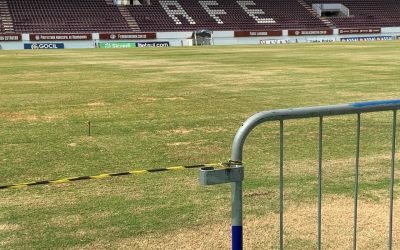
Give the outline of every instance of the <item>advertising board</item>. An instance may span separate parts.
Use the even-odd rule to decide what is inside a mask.
[[[105,49],[112,48],[133,48],[137,47],[135,42],[110,42],[106,43],[100,43],[98,44],[99,48],[107,48]]]
[[[381,28],[369,28],[355,29],[348,28],[344,29],[339,29],[339,33],[340,35],[349,34],[377,34],[381,33]]]
[[[101,40],[125,40],[144,39],[155,39],[156,37],[156,33],[102,33],[98,35]]]
[[[21,39],[21,35],[19,34],[0,34],[0,40],[1,42],[5,42],[20,41]]]
[[[92,38],[92,34],[30,34],[29,37],[30,37],[30,41],[58,41],[77,40],[91,40]]]
[[[331,29],[326,29],[322,30],[289,30],[288,33],[289,36],[298,36],[321,35],[331,35],[333,34],[333,30]]]
[[[169,47],[170,45],[171,44],[167,41],[163,41],[161,42],[137,42],[137,47]]]
[[[264,40],[260,40],[260,44],[262,45],[267,44],[285,44],[289,43],[289,40],[279,39],[266,39]]]
[[[24,45],[24,49],[64,49],[64,43],[27,43],[25,44]]]
[[[365,41],[382,41],[393,40],[393,37],[391,36],[370,36],[366,37],[350,37],[340,38],[340,41],[345,42]]]
[[[264,31],[234,31],[234,37],[250,37],[267,36],[282,36],[282,31],[280,30],[268,30]]]

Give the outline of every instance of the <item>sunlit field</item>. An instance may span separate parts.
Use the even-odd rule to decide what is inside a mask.
[[[400,41],[367,43],[297,44],[262,46],[225,46],[182,48],[151,48],[96,50],[70,50],[0,51],[0,185],[104,173],[229,161],[232,140],[241,123],[258,111],[286,108],[347,103],[362,101],[400,98]],[[0,190],[0,249],[230,249],[230,185],[199,186],[198,169],[191,169],[31,187]],[[244,243],[246,249],[278,249],[279,242],[279,123],[271,122],[260,126],[253,131],[246,142],[244,156],[245,171],[244,192]],[[318,119],[305,119],[285,122],[285,225],[284,232],[286,249],[316,249],[317,235]],[[352,245],[356,117],[351,115],[324,119],[322,243],[324,249],[350,249]],[[358,235],[358,249],[387,249],[389,209],[388,203],[390,163],[392,112],[362,114]],[[396,160],[395,211],[394,216],[393,249],[400,248],[400,233],[399,162]]]

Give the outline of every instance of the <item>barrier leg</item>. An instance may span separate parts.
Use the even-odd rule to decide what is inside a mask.
[[[238,182],[232,182],[232,237],[232,250],[242,250],[243,248],[243,236],[242,215],[242,181]]]

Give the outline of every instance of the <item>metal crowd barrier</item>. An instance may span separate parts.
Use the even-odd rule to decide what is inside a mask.
[[[226,183],[231,183],[232,188],[231,192],[232,196],[232,250],[243,250],[242,198],[242,182],[244,178],[244,166],[242,163],[244,143],[247,137],[256,126],[269,121],[280,121],[280,145],[279,184],[280,224],[280,234],[279,247],[283,250],[284,238],[284,217],[283,196],[284,136],[283,130],[285,120],[293,119],[310,118],[314,117],[319,118],[319,142],[318,165],[318,186],[317,237],[316,241],[317,249],[321,249],[321,228],[322,218],[321,214],[322,186],[322,169],[323,129],[323,118],[327,116],[333,116],[354,114],[357,115],[355,168],[354,207],[353,240],[353,249],[357,249],[357,223],[358,201],[358,184],[360,149],[360,134],[361,114],[369,112],[393,111],[391,162],[389,201],[388,249],[392,250],[393,234],[393,200],[396,133],[397,126],[396,122],[397,118],[397,110],[400,109],[400,100],[390,100],[363,102],[339,105],[285,109],[260,112],[247,119],[238,130],[234,138],[231,155],[230,167],[226,169],[222,169],[216,170],[210,167],[200,169],[200,184],[207,185]]]

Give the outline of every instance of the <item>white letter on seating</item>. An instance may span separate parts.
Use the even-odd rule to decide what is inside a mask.
[[[191,24],[196,24],[192,17],[190,17],[179,3],[178,1],[159,1],[161,5],[169,16],[173,19],[176,24],[181,24],[183,23],[179,20],[178,16],[182,16],[183,17]],[[171,9],[170,6],[174,6],[175,9]]]
[[[200,4],[209,15],[219,24],[223,24],[223,22],[218,15],[226,15],[227,13],[222,9],[210,9],[209,6],[217,6],[219,5],[217,1],[199,1]]]
[[[259,9],[250,9],[246,6],[255,6],[256,4],[252,1],[237,1],[237,2],[246,13],[251,17],[258,23],[276,23],[274,19],[270,18],[262,18],[257,15],[265,15],[265,13],[263,10]]]

